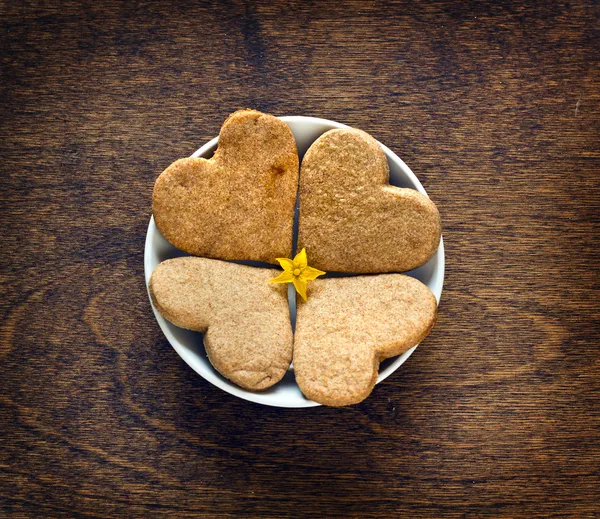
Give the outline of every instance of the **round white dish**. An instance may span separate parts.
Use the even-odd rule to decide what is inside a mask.
[[[320,405],[305,398],[294,381],[293,366],[279,383],[263,392],[252,392],[237,386],[218,373],[210,364],[204,349],[201,333],[181,329],[164,319],[153,306],[155,317],[168,341],[187,364],[210,383],[231,394],[246,400],[265,405],[292,408],[312,407]],[[279,118],[288,124],[296,140],[300,159],[315,140],[325,131],[335,128],[349,128],[346,125],[320,118],[297,116],[288,116]],[[167,259],[187,255],[173,246],[160,233],[151,217],[146,238],[144,260],[145,279],[147,288],[150,276],[159,263]],[[444,247],[441,239],[438,250],[428,263],[406,274],[418,279],[428,286],[439,302],[441,296],[444,277]],[[388,160],[390,171],[390,185],[415,189],[426,195],[426,191],[408,166],[386,146],[382,145]],[[403,354],[382,362],[377,383],[383,381],[401,366],[415,350],[416,346]],[[208,142],[194,153],[193,157],[211,157],[217,147],[218,137]],[[295,322],[295,298],[292,287],[290,287],[290,312]]]

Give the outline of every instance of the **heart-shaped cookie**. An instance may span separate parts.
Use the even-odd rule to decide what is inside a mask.
[[[300,188],[299,248],[305,247],[311,256],[313,267],[327,271],[365,273],[402,272],[415,268],[427,262],[437,250],[441,234],[440,218],[436,207],[428,197],[414,190],[389,185],[389,169],[385,153],[377,141],[363,131],[352,129],[335,129],[325,133],[314,142],[304,156],[301,167]]]
[[[219,137],[218,148],[212,158],[185,158],[172,163],[156,180],[153,195],[153,213],[156,225],[166,239],[176,247],[192,255],[224,259],[254,260],[274,263],[276,257],[289,257],[292,251],[292,232],[299,168],[297,149],[294,138],[288,126],[276,117],[251,110],[234,112],[222,126]]]
[[[270,387],[283,377],[291,364],[293,342],[286,286],[268,283],[274,274],[274,270],[253,267],[209,259],[192,257],[180,257],[162,262],[151,275],[149,288],[153,303],[162,316],[177,326],[203,333],[206,352],[211,363],[221,374],[242,387],[252,390],[260,390]]]
[[[436,299],[427,286],[415,279],[401,274],[383,274],[376,276],[364,276],[322,279],[315,280],[309,285],[307,302],[298,302],[293,358],[296,381],[303,394],[308,398],[325,405],[340,406],[358,403],[370,394],[377,380],[379,363],[384,359],[401,354],[417,344],[426,337],[434,324],[437,311]]]

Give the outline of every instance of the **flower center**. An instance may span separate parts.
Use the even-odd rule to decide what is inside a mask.
[[[293,275],[295,276],[299,276],[301,272],[300,269],[296,268],[295,270],[294,268]]]

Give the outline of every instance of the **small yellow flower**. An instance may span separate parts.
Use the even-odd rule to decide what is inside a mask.
[[[304,248],[296,255],[293,260],[285,258],[276,258],[285,271],[275,278],[269,281],[273,283],[293,283],[296,290],[305,301],[307,300],[306,291],[306,282],[317,278],[317,277],[325,274],[325,272],[319,270],[308,266],[306,250]]]

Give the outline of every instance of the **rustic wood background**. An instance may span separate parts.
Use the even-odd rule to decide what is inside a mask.
[[[600,517],[600,282],[598,277],[600,225],[600,7],[595,1],[503,2],[225,2],[108,1],[28,2],[3,0],[2,11],[1,151],[2,225],[0,516],[15,518],[172,518],[176,517],[497,518]],[[408,362],[358,407],[291,410],[262,407],[235,398],[209,385],[184,364],[164,338],[152,314],[144,287],[143,248],[154,179],[172,160],[188,155],[214,135],[229,112],[249,106],[278,115],[311,115],[334,119],[367,130],[398,153],[415,171],[442,213],[447,256],[446,280],[437,327]]]

